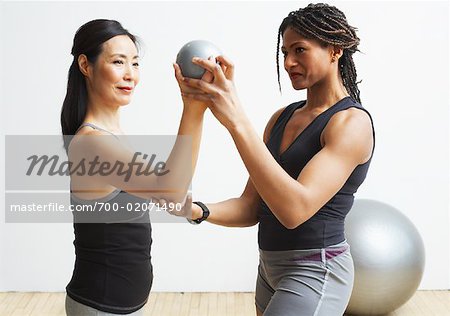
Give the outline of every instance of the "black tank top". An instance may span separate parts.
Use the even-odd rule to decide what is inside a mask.
[[[103,209],[119,210],[113,213],[99,212],[95,214],[101,214],[102,218],[93,218],[93,213],[74,212],[74,230],[75,238],[74,242],[76,258],[72,278],[66,288],[67,294],[74,300],[102,311],[119,314],[128,314],[140,309],[147,301],[153,278],[150,252],[152,242],[149,212],[143,212],[143,205],[149,201],[117,189],[101,199],[89,200],[80,199],[71,193],[71,203],[75,209],[88,205],[102,205]],[[140,212],[129,211],[139,206]],[[101,129],[90,124],[85,124],[96,128]],[[95,221],[95,223],[86,223],[89,221]]]
[[[356,167],[343,186],[319,211],[308,220],[294,229],[288,229],[281,224],[268,207],[265,202],[261,200],[258,212],[259,224],[258,239],[260,249],[272,251],[322,248],[345,241],[344,226],[345,217],[353,205],[354,194],[365,179],[372,157],[367,162]],[[305,105],[307,101],[302,101],[291,104],[282,112],[272,129],[267,146],[272,155],[281,166],[292,178],[297,179],[302,170],[312,157],[322,149],[320,138],[322,132],[333,115],[338,112],[352,107],[360,109],[366,112],[372,120],[370,113],[350,97],[345,97],[328,109],[317,116],[280,156],[279,150],[285,126],[295,111]],[[373,136],[375,141],[375,134],[372,123]]]

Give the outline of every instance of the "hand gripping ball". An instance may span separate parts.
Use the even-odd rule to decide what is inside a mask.
[[[222,54],[219,48],[212,43],[204,40],[195,40],[190,42],[189,42],[182,47],[177,55],[176,62],[180,67],[182,73],[184,77],[199,79],[204,75],[205,69],[199,66],[192,63],[192,57],[199,57],[204,59],[208,59],[211,56],[215,58]]]

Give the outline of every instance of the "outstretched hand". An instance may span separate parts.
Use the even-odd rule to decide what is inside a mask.
[[[230,60],[223,56],[219,56],[215,59],[219,62],[217,64],[214,60],[208,59],[194,58],[192,62],[206,69],[207,73],[212,74],[214,80],[210,81],[188,78],[184,78],[184,82],[191,90],[181,93],[186,99],[199,101],[207,104],[213,114],[219,121],[223,125],[229,130],[239,125],[244,117],[244,115],[234,84],[234,66]]]

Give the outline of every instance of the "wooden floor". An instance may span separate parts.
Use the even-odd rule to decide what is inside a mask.
[[[240,316],[255,315],[254,306],[254,293],[152,293],[144,309],[144,315],[161,316]],[[65,315],[64,308],[65,293],[36,293],[9,292],[0,294],[0,316],[7,316],[40,316]],[[388,316],[450,316],[450,291],[418,291],[406,304]]]

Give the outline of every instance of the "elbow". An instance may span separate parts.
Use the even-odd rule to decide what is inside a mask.
[[[293,220],[287,221],[284,223],[282,223],[284,227],[288,229],[288,230],[292,230],[297,228],[299,226],[305,222],[302,220],[300,220],[296,219],[298,220]]]
[[[254,226],[260,222],[258,221],[260,220],[257,219],[247,222],[245,226],[242,227],[250,227]]]
[[[278,218],[280,222],[286,229],[291,230],[295,229],[301,225],[308,220],[307,215],[306,217],[307,212],[303,211],[304,210],[300,211],[297,209],[294,213],[291,208],[290,210],[279,210],[281,211],[277,214],[285,214],[287,215],[283,216],[278,217]]]
[[[253,215],[243,219],[243,220],[238,223],[238,227],[250,227],[254,226],[259,223],[259,219],[256,213],[255,213],[253,217]]]

